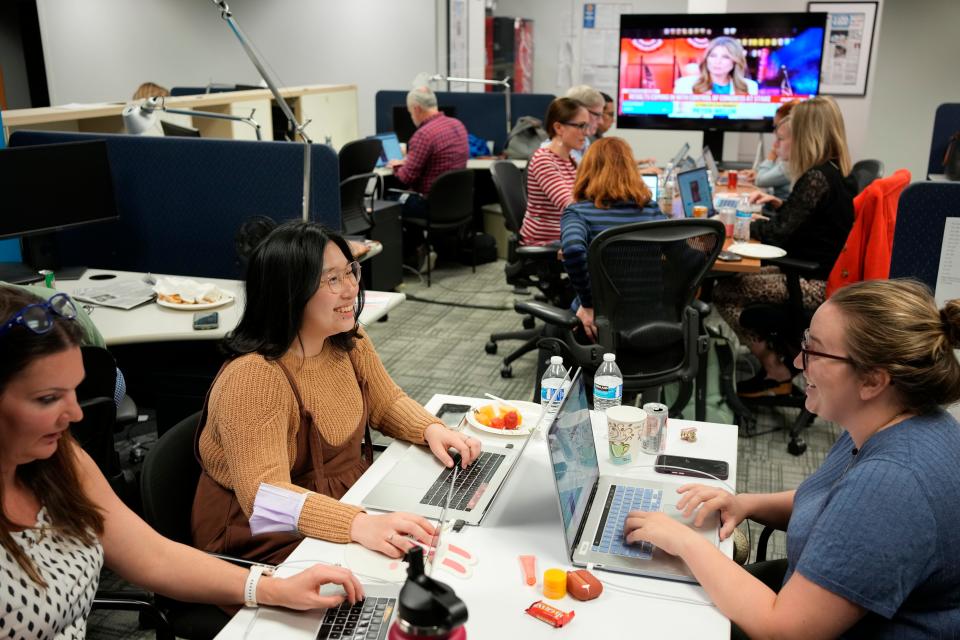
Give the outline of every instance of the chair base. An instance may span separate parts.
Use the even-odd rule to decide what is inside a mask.
[[[538,349],[538,344],[543,332],[542,328],[536,326],[520,331],[491,334],[490,339],[485,346],[486,354],[497,354],[497,342],[505,340],[524,340],[523,344],[505,357],[501,362],[500,375],[504,378],[512,378],[512,368],[511,363],[526,354]],[[528,324],[525,317],[524,324]]]

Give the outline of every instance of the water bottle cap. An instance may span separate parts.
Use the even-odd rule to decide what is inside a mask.
[[[604,353],[603,358],[604,362],[614,362],[616,357],[614,353]]]
[[[551,356],[550,363],[552,365],[561,365],[563,364],[563,360],[562,356]]]

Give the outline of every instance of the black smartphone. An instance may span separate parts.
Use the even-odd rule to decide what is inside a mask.
[[[654,468],[656,472],[677,475],[713,479],[727,480],[729,473],[729,464],[724,461],[682,456],[661,455],[657,457]]]
[[[219,320],[218,311],[201,311],[193,314],[193,330],[208,330],[218,328]]]
[[[717,259],[721,261],[732,262],[741,261],[743,257],[733,252],[727,251],[721,251],[718,255]]]
[[[449,427],[453,428],[457,427],[466,414],[472,408],[468,405],[444,403],[438,410],[437,417],[441,419],[443,423]]]

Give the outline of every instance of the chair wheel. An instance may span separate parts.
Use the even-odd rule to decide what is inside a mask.
[[[485,345],[485,352],[488,354],[496,354],[498,348],[497,343],[492,341],[488,341]]]
[[[522,325],[524,329],[533,329],[535,326],[535,319],[531,316],[525,316],[522,321]]]
[[[807,445],[802,437],[796,437],[789,442],[787,450],[791,455],[798,456],[802,455],[807,449]]]
[[[500,369],[500,374],[502,378],[512,378],[512,365],[502,365]]]

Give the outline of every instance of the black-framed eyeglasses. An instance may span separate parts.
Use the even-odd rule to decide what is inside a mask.
[[[353,261],[347,265],[345,270],[338,272],[333,272],[321,278],[319,286],[325,286],[333,293],[340,293],[345,282],[349,282],[352,287],[359,284],[361,273],[361,266],[359,262]]]
[[[576,128],[583,132],[589,127],[589,123],[562,122],[561,124],[572,127]]]
[[[18,311],[0,327],[0,336],[4,335],[19,325],[24,327],[36,334],[41,335],[47,333],[52,330],[56,316],[73,321],[77,317],[78,311],[72,299],[65,293],[58,293],[46,301],[27,305]]]
[[[806,329],[803,334],[800,347],[803,369],[807,370],[810,356],[826,358],[846,362],[854,366],[856,363],[852,358],[844,356],[840,356],[812,350],[807,348],[810,340],[809,329]]]

